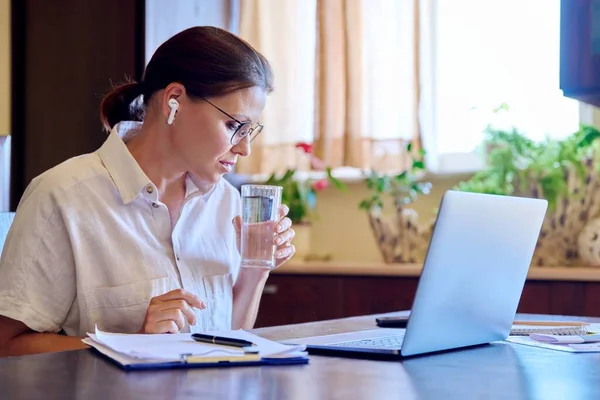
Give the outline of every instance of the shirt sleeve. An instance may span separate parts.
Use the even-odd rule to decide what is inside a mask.
[[[55,198],[50,190],[46,189],[47,185],[34,180],[23,195],[7,237],[0,261],[0,314],[22,322],[36,332],[59,332],[73,303],[76,292],[75,270],[73,254],[68,233]]]

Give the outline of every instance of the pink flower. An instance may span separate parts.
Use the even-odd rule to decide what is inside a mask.
[[[327,188],[329,183],[327,179],[320,179],[322,180],[315,181],[312,185],[312,186],[315,191],[319,191],[324,189]]]
[[[312,154],[313,150],[313,145],[309,143],[302,142],[298,142],[295,147],[297,148],[301,148],[306,154]]]
[[[314,149],[312,143],[298,142],[295,147],[301,149],[306,154],[310,155],[310,166],[312,170],[326,170],[327,166],[324,161],[320,159],[313,154]]]
[[[326,165],[322,160],[313,155],[312,157],[311,155],[311,169],[316,170],[325,170],[327,166]]]

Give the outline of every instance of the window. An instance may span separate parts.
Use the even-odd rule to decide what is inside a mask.
[[[434,172],[443,173],[476,171],[482,167],[482,158],[475,152],[483,139],[483,130],[489,123],[502,126],[513,125],[534,140],[565,137],[579,129],[579,102],[564,97],[559,88],[560,0],[361,0],[342,2],[306,0],[235,0],[227,18],[220,19],[222,25],[240,18],[240,35],[268,57],[274,67],[276,91],[271,95],[263,116],[266,131],[253,146],[255,156],[240,163],[238,172],[264,175],[290,167],[308,168],[308,163],[299,161],[295,147],[296,142],[315,142],[327,164],[335,167],[344,177],[354,167],[384,171],[387,167],[394,168],[404,153],[405,141],[419,137],[427,154],[427,167]],[[509,107],[508,113],[494,114],[493,110],[505,102]],[[178,10],[178,15],[194,15],[196,8]]]
[[[432,104],[433,132],[435,136],[433,153],[437,155],[437,172],[450,172],[479,169],[482,162],[473,154],[483,137],[483,130],[488,123],[504,126],[513,125],[534,140],[541,140],[547,136],[558,139],[563,138],[579,129],[579,105],[577,101],[565,98],[559,88],[559,70],[560,0],[512,0],[492,1],[470,0],[436,0],[433,13],[432,58],[433,66]],[[509,106],[509,112],[494,115],[493,110],[504,102]]]

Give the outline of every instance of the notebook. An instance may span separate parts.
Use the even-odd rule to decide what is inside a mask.
[[[548,321],[515,321],[511,329],[510,334],[512,336],[528,336],[532,334],[561,335],[583,335],[589,333],[589,328],[590,324],[581,322],[564,322],[556,321],[558,322]]]
[[[120,367],[127,370],[222,367],[258,365],[272,365],[305,364],[310,361],[303,345],[288,345],[265,339],[243,330],[211,332],[205,332],[211,335],[250,341],[255,344],[254,348],[256,352],[247,352],[242,348],[203,343],[193,340],[191,334],[119,334],[103,332],[96,327],[95,333],[90,333],[82,341]]]

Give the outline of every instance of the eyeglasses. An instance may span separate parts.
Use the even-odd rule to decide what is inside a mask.
[[[253,127],[251,122],[242,122],[232,116],[220,108],[209,101],[203,97],[203,100],[239,124],[235,131],[231,137],[230,142],[233,146],[238,144],[248,136],[249,143],[253,141],[263,129],[263,125],[258,123]]]

